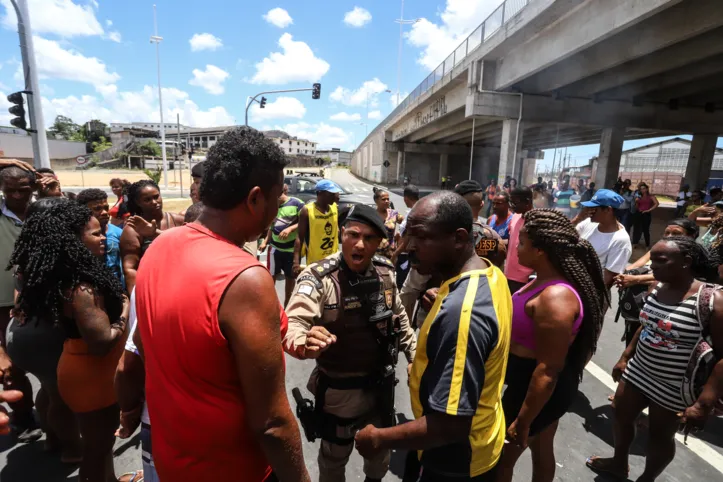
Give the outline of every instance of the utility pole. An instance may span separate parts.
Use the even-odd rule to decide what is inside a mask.
[[[179,167],[180,179],[180,193],[181,199],[183,196],[183,155],[178,156]],[[180,115],[181,114],[177,113],[177,148],[180,148],[181,144],[180,131]],[[189,164],[189,170],[190,168],[190,162]]]
[[[41,100],[30,18],[27,4],[27,0],[10,0],[16,12],[18,24],[18,30],[25,83],[25,91],[29,108],[28,114],[31,126],[30,132],[32,141],[34,156],[34,167],[39,168],[51,168]]]
[[[151,43],[156,43],[157,72],[158,76],[158,91],[159,99],[160,121],[160,129],[162,149],[162,154],[164,189],[168,190],[168,166],[166,153],[165,130],[163,114],[163,107],[162,96],[161,79],[160,56],[159,45],[163,38],[158,35],[157,17],[156,4],[153,5],[154,13],[154,35],[150,37]]]
[[[402,56],[403,40],[403,25],[410,25],[416,23],[421,20],[419,18],[411,20],[404,20],[404,0],[401,0],[401,14],[399,19],[394,22],[399,23],[400,27],[399,44],[398,48],[397,77],[397,93],[396,97],[397,101],[396,103],[397,107],[400,103],[401,67]]]

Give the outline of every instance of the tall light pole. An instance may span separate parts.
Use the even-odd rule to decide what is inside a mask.
[[[365,139],[368,135],[368,124],[365,122],[361,122],[357,125],[364,125],[365,127]]]
[[[31,26],[27,0],[11,0],[17,16],[18,30],[25,83],[25,91],[29,108],[28,112],[31,129],[30,131],[34,154],[34,167],[39,168],[51,168],[42,107]]]
[[[404,18],[404,0],[401,0],[401,14],[399,19],[395,20],[395,22],[400,24],[400,30],[398,52],[397,84],[397,106],[400,102],[401,68],[402,51],[403,43],[403,25],[410,25],[419,22],[421,18],[406,20]]]
[[[168,189],[168,167],[166,153],[165,130],[163,112],[161,80],[160,57],[159,45],[163,38],[158,35],[156,4],[153,5],[154,15],[154,35],[150,37],[151,43],[156,43],[157,70],[158,76],[158,90],[160,114],[160,127],[162,150],[163,173],[164,189]]]

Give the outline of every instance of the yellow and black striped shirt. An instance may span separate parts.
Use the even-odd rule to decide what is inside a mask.
[[[473,416],[470,432],[466,442],[435,448],[419,453],[425,472],[437,473],[441,476],[475,477],[492,469],[498,461],[504,444],[506,428],[501,400],[510,342],[512,307],[511,298],[506,279],[496,266],[485,269],[466,272],[445,282],[441,287],[435,302],[420,330],[416,356],[414,360],[410,381],[412,407],[416,419],[435,411],[454,416]]]

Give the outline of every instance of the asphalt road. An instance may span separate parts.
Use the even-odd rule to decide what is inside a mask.
[[[624,348],[620,341],[623,330],[622,323],[614,323],[617,300],[607,315],[597,354],[589,365],[576,400],[569,413],[562,418],[555,442],[557,469],[556,481],[607,481],[605,477],[595,475],[584,466],[585,459],[591,455],[612,455],[612,412],[607,397],[614,389],[609,373]],[[723,481],[723,420],[715,419],[710,422],[705,433],[689,437],[687,446],[678,441],[676,458],[659,480],[668,482],[699,481]],[[76,480],[77,471],[61,465],[56,457],[43,453],[42,443],[13,446],[8,438],[0,438],[0,482],[48,482]],[[115,449],[115,463],[117,475],[141,467],[139,437],[136,433],[131,439],[117,442]],[[308,397],[305,386],[314,363],[310,361],[303,362],[287,357],[287,392],[291,400],[291,389],[299,386]],[[331,172],[331,178],[359,196],[367,196],[372,203],[372,186],[351,176],[348,171],[339,170]],[[641,429],[632,450],[631,465],[631,479],[635,480],[644,469],[644,453],[647,436],[646,429]],[[412,419],[408,389],[403,381],[397,386],[396,397],[400,420]],[[318,479],[317,456],[319,443],[309,443],[304,439],[303,446],[305,459],[313,480]],[[347,481],[363,480],[362,460],[355,451],[351,458],[347,470]],[[395,453],[392,457],[391,469],[385,481],[400,481],[403,469],[404,453]],[[529,456],[523,456],[518,464],[515,481],[531,481],[531,467]],[[406,213],[401,197],[392,193],[391,198],[397,209]],[[278,282],[276,286],[278,296],[283,299],[283,282]],[[399,367],[398,379],[406,380],[402,362]],[[199,420],[199,431],[204,428]]]

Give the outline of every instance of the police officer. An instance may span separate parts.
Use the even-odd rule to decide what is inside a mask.
[[[416,338],[397,292],[394,266],[389,260],[374,255],[386,232],[383,222],[372,207],[357,204],[349,212],[342,227],[342,251],[308,266],[300,275],[286,311],[289,319],[288,330],[283,342],[285,351],[298,359],[315,359],[317,364],[306,386],[316,397],[317,431],[322,439],[318,460],[320,481],[345,481],[345,466],[352,451],[354,432],[369,423],[384,423],[388,398],[380,388],[386,378],[383,373],[389,331],[385,328],[395,321],[399,348],[411,365],[416,351]],[[388,470],[391,453],[387,451],[363,462],[367,481],[381,480]]]

